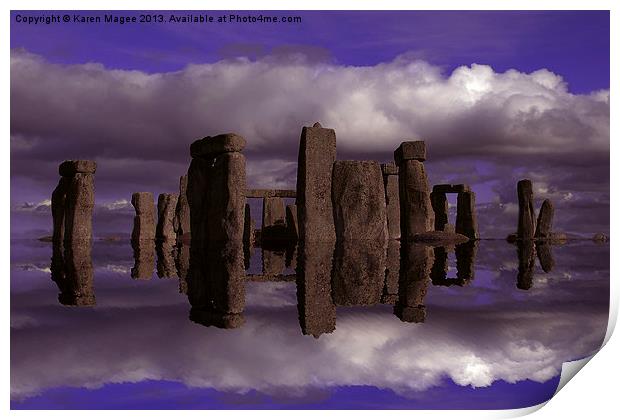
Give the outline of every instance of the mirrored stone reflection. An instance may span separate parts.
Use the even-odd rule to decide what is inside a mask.
[[[96,303],[94,289],[93,266],[91,254],[91,246],[90,241],[74,241],[61,244],[55,241],[53,246],[51,266],[50,267],[52,280],[56,283],[60,291],[58,298],[59,303],[66,306],[94,306]]]
[[[131,242],[134,256],[134,265],[131,269],[131,275],[132,279],[151,280],[155,266],[155,242],[152,240],[144,240],[140,241],[136,240]]]

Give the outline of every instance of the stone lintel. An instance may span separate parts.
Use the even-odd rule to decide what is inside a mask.
[[[77,173],[89,173],[93,174],[96,170],[96,162],[89,160],[68,160],[61,163],[59,167],[59,173],[61,176],[70,177],[74,176]]]
[[[465,184],[438,184],[433,186],[433,192],[440,193],[456,193],[467,192],[471,191],[469,185]]]
[[[426,147],[424,141],[405,141],[396,149],[394,153],[394,157],[396,164],[400,166],[403,161],[412,160],[416,160],[422,162],[426,161]]]
[[[273,197],[292,198],[296,198],[297,195],[295,190],[288,190],[266,189],[247,189],[245,194],[247,198],[266,198]]]

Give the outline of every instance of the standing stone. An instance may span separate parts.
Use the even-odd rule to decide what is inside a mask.
[[[433,189],[430,196],[435,218],[435,231],[445,231],[447,226],[449,225],[448,211],[448,201],[445,193]]]
[[[136,241],[141,242],[155,239],[156,221],[156,214],[153,195],[149,192],[138,192],[133,194],[132,195],[131,202],[134,207],[136,212],[136,216],[134,216],[134,224],[131,237],[132,241]]]
[[[69,179],[65,201],[65,215],[64,242],[79,241],[88,241],[92,239],[92,217],[94,206],[94,172],[90,173],[84,172],[77,172]],[[66,169],[64,173],[71,173]],[[84,162],[82,161],[72,161],[75,162]],[[91,168],[88,165],[87,169]]]
[[[533,239],[535,232],[535,221],[533,201],[533,191],[532,182],[528,179],[518,181],[517,187],[519,210],[519,214],[517,236],[520,239]]]
[[[468,284],[474,279],[475,275],[474,267],[478,248],[478,241],[469,241],[455,246],[457,277],[460,285]]]
[[[188,176],[184,175],[180,177],[179,189],[179,193],[175,211],[174,224],[174,229],[178,239],[183,237],[187,237],[190,232],[190,217],[189,206],[187,198],[187,190]]]
[[[538,239],[547,239],[551,238],[552,234],[552,229],[554,213],[554,207],[550,200],[545,199],[542,204],[539,213],[537,221],[535,236]]]
[[[399,195],[398,168],[394,163],[381,164],[383,176],[385,195],[386,209],[386,213],[388,228],[388,233],[389,239],[399,239],[401,235],[400,226],[400,206]]]
[[[457,210],[456,225],[455,229],[456,233],[462,234],[473,240],[479,239],[475,205],[475,194],[472,190],[458,193],[457,200]]]
[[[176,234],[174,228],[174,220],[176,207],[178,198],[178,194],[160,194],[158,198],[157,210],[158,212],[158,221],[156,231],[156,238],[162,241],[168,242],[172,242],[176,241]]]
[[[393,305],[397,302],[398,296],[398,289],[400,265],[400,242],[396,240],[390,240],[388,243],[386,265],[385,276],[385,280],[380,303]]]
[[[341,241],[346,240],[377,241],[380,245],[385,245],[388,237],[387,226],[385,194],[381,169],[379,163],[372,161],[336,161],[333,166],[332,197],[333,215],[337,239]]]
[[[281,197],[267,197],[263,199],[263,212],[262,217],[261,240],[263,243],[272,240],[283,240],[287,238],[288,232],[286,225],[286,211],[284,202]]]
[[[401,213],[400,217],[401,221],[401,237],[406,241],[412,240],[413,236],[417,234],[433,230],[435,225],[434,218],[434,212],[431,204],[429,188],[427,176],[422,162],[418,160],[402,160],[398,157],[417,156],[414,154],[408,154],[401,151],[406,148],[407,143],[402,143],[400,147],[395,152],[395,156],[399,169],[399,194]]]
[[[293,204],[291,205],[287,205],[286,210],[286,223],[288,235],[292,241],[297,241],[299,237],[298,225],[297,216],[297,206]]]
[[[334,241],[336,237],[331,196],[332,190],[332,167],[336,159],[336,135],[333,129],[322,128],[319,123],[315,123],[313,127],[303,127],[300,140],[298,163],[296,204],[298,212],[298,218],[299,236],[302,241]]]
[[[300,327],[304,335],[311,335],[317,338],[324,333],[330,333],[334,331],[336,326],[336,307],[332,299],[331,277],[332,271],[333,244],[300,242],[300,255],[296,276],[298,311]]]

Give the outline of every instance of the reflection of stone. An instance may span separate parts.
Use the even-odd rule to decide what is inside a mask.
[[[157,274],[159,278],[169,278],[176,277],[177,272],[176,271],[174,256],[174,242],[157,242],[156,248],[157,256]]]
[[[158,219],[156,231],[156,238],[163,241],[172,242],[176,241],[176,234],[174,226],[175,213],[178,199],[178,194],[166,194],[160,194],[158,198],[157,210],[158,214]]]
[[[312,335],[317,338],[324,333],[330,333],[334,331],[336,326],[336,307],[332,300],[331,283],[333,248],[333,242],[323,243],[301,242],[299,252],[299,262],[297,266],[297,294],[299,321],[303,335]]]
[[[285,266],[293,270],[296,270],[297,264],[297,253],[298,247],[297,243],[293,243],[295,244],[289,245],[286,249],[286,253],[285,255],[286,259]]]
[[[470,241],[470,242],[459,244],[455,246],[456,261],[457,269],[457,279],[464,284],[471,282],[475,276],[474,270],[475,262],[478,246],[478,241]]]
[[[176,248],[175,259],[175,263],[177,275],[179,279],[179,293],[187,294],[187,276],[189,269],[190,247],[184,244],[180,243]]]
[[[65,205],[67,191],[70,179],[66,177],[61,177],[58,186],[53,190],[51,201],[51,208],[53,220],[53,235],[52,239],[54,243],[60,243],[64,240],[65,218]]]
[[[335,231],[331,196],[332,188],[332,167],[336,157],[336,135],[333,129],[322,128],[319,123],[315,123],[313,127],[303,127],[300,140],[298,162],[296,206],[298,210],[298,224],[300,240],[310,242],[335,241]]]
[[[93,268],[91,254],[91,246],[89,241],[74,241],[70,243],[65,243],[64,247],[58,243],[53,243],[53,249],[51,269],[51,275],[52,279],[57,285],[60,291],[58,296],[58,300],[62,305],[69,306],[93,306],[96,304],[94,291]]]
[[[137,279],[150,280],[152,276],[155,265],[155,242],[152,240],[146,240],[142,241],[131,241],[134,257],[134,266],[131,270],[131,278]]]
[[[386,206],[382,172],[379,163],[372,161],[336,161],[333,166],[332,193],[332,202],[336,235],[339,241],[359,240],[364,241],[379,241],[384,244],[388,235],[387,229]]]
[[[551,244],[547,242],[536,242],[536,252],[538,256],[539,262],[542,269],[546,273],[550,272],[555,268],[555,263],[552,252]]]
[[[136,241],[140,242],[155,239],[156,223],[156,212],[152,193],[148,192],[137,192],[132,194],[131,202],[135,209],[136,213],[134,217],[134,223],[131,237],[132,241]]]
[[[478,228],[475,205],[475,194],[472,190],[458,193],[457,200],[457,216],[455,229],[456,233],[462,234],[466,236],[470,239],[474,240],[479,238],[478,232]]]
[[[262,243],[277,242],[283,242],[288,240],[288,230],[286,224],[286,211],[284,202],[281,197],[268,197],[263,199],[263,209],[261,233],[261,239]]]
[[[337,243],[334,256],[332,280],[332,294],[334,303],[339,306],[372,305],[380,303],[385,281],[386,259],[386,246],[381,241],[343,241]]]
[[[418,244],[405,242],[401,244],[401,262],[398,293],[398,300],[394,308],[395,315],[404,322],[424,322],[426,317],[426,308],[424,302],[429,283],[429,277],[433,260],[433,248]]]
[[[296,242],[299,237],[298,225],[297,216],[297,206],[293,204],[291,205],[287,205],[286,210],[286,224],[288,232],[288,235],[292,241]]]
[[[398,298],[399,271],[400,269],[400,242],[396,240],[390,240],[388,243],[386,264],[385,277],[385,282],[383,288],[381,299],[381,303],[393,305],[395,304]]]
[[[251,216],[251,210],[249,204],[246,203],[244,210],[244,231],[243,236],[244,258],[244,265],[247,270],[250,265],[250,259],[254,252],[255,236],[255,223]]]
[[[518,266],[517,285],[519,289],[527,290],[531,288],[533,281],[533,274],[535,263],[535,248],[534,241],[530,240],[517,241]]]
[[[533,201],[533,191],[532,182],[527,179],[518,181],[517,188],[519,209],[519,213],[517,237],[521,239],[530,239],[534,237],[535,229],[535,223]]]

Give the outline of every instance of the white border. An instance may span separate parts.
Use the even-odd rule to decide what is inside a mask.
[[[52,2],[41,0],[20,1],[6,0],[1,3],[5,11],[1,38],[5,45],[2,70],[3,90],[1,125],[5,134],[0,167],[2,174],[2,195],[6,199],[1,211],[2,225],[5,238],[2,245],[3,270],[4,274],[3,313],[4,337],[2,349],[5,376],[2,388],[3,412],[9,411],[10,379],[8,373],[10,368],[9,347],[10,302],[9,298],[10,254],[10,214],[8,205],[10,172],[10,146],[8,141],[10,132],[10,95],[9,10],[166,10],[170,9],[183,10],[379,10],[549,10],[611,10],[611,92],[618,92],[618,78],[613,75],[618,73],[617,56],[613,47],[617,45],[619,20],[617,2],[596,0],[583,1],[567,0],[561,2],[550,0],[525,1],[507,0],[470,0],[466,2],[455,0],[442,0],[409,2],[392,0],[350,2],[321,0],[297,2],[270,0],[258,2],[236,0],[215,3],[184,0],[166,1],[162,0],[117,2],[97,0],[87,2],[72,0],[63,0]],[[618,363],[615,356],[620,348],[617,337],[612,339],[584,370],[541,410],[535,413],[533,418],[545,419],[570,418],[611,418],[618,407],[615,383],[618,372]],[[426,411],[354,412],[355,417],[369,418],[377,416],[401,417],[420,416],[424,418],[452,418],[467,419],[502,418],[520,416],[537,410],[543,405],[521,410],[487,411]],[[284,418],[293,415],[297,418],[342,417],[352,413],[341,411],[329,412],[307,411],[297,411],[293,414],[282,411],[218,412],[185,411],[177,414],[196,418],[206,416],[227,418],[245,415],[261,419]],[[75,411],[42,411],[38,412],[12,411],[10,415],[16,418],[28,418],[32,416],[65,419],[82,417],[103,418],[109,416],[108,412],[94,411],[85,412]],[[616,118],[611,118],[611,137],[611,214],[618,214],[615,195],[618,176],[617,155],[612,139],[616,140],[618,130]],[[611,290],[610,326],[606,338],[607,343],[615,325],[618,309],[618,268],[612,264],[610,268]],[[611,218],[611,254],[613,261],[618,255],[614,240],[619,232],[617,223]],[[146,414],[153,419],[167,418],[169,413],[162,411],[133,411],[122,414]],[[612,99],[611,115],[615,115]]]

